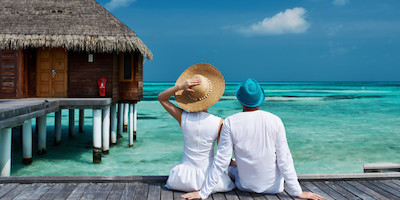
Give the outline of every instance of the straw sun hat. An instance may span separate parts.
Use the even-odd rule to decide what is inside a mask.
[[[195,92],[188,92],[185,90],[180,90],[175,93],[175,99],[178,105],[182,108],[191,112],[195,112],[207,109],[216,103],[222,96],[224,92],[225,88],[225,82],[223,77],[219,70],[210,64],[204,63],[198,63],[193,65],[184,71],[180,76],[176,82],[176,84],[180,84],[188,79],[195,78],[201,79],[201,84],[191,87]]]

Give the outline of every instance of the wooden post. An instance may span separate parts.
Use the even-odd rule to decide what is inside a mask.
[[[122,137],[123,125],[123,117],[124,117],[123,113],[124,109],[124,105],[123,103],[119,103],[118,106],[118,123],[117,134],[117,138],[121,138]]]
[[[111,145],[115,145],[117,140],[117,127],[116,110],[116,104],[112,104],[110,110],[110,118],[111,130],[110,128],[111,134]]]
[[[62,115],[62,110],[60,109],[59,111],[55,112],[55,131],[54,129],[55,133],[55,144],[58,145],[61,143],[61,129],[62,125],[61,121]]]
[[[74,118],[75,120],[74,115],[74,109],[69,109],[69,138],[74,138]]]
[[[11,168],[11,149],[12,137],[11,132],[12,134],[12,128],[3,128],[5,129],[1,129],[0,134],[0,176],[10,176]]]
[[[101,131],[102,125],[101,119],[102,111],[101,109],[93,109],[93,163],[100,163],[101,161],[101,135],[102,129]]]
[[[134,141],[136,141],[136,137],[137,123],[137,110],[136,103],[134,103],[133,106],[133,131],[134,135],[133,137]]]
[[[84,109],[79,109],[79,133],[85,132],[84,131]]]
[[[31,119],[24,121],[22,133],[23,135],[23,163],[26,165],[30,165],[32,162],[32,126]]]
[[[38,154],[41,155],[46,154],[46,144],[47,132],[46,119],[46,115],[44,115],[37,118],[38,134]]]
[[[133,145],[133,120],[134,122],[133,116],[134,104],[130,103],[129,106],[129,147],[132,147]]]
[[[124,113],[123,128],[123,132],[127,132],[128,126],[128,121],[129,107],[129,103],[125,103],[124,106]]]
[[[103,124],[102,134],[103,138],[102,151],[104,154],[109,154],[110,135],[110,107],[108,104],[103,110],[102,122]]]

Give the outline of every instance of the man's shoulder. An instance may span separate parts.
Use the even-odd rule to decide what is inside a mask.
[[[256,110],[258,111],[246,112],[240,112],[232,115],[226,118],[225,120],[229,121],[229,120],[241,118],[246,117],[249,115],[255,116],[258,117],[264,117],[277,120],[280,120],[280,117],[272,113],[266,111],[260,110]]]

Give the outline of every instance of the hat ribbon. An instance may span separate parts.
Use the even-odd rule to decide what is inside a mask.
[[[204,96],[199,98],[196,98],[192,97],[188,92],[187,94],[189,98],[193,101],[200,101],[205,99],[210,95],[212,88],[211,82],[208,78],[204,77],[208,80],[209,84],[209,89],[208,93]]]

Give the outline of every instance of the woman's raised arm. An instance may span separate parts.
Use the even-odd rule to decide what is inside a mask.
[[[181,117],[183,110],[170,102],[169,99],[176,91],[181,90],[185,90],[189,92],[193,92],[195,91],[190,88],[192,87],[200,84],[202,80],[198,79],[189,79],[168,89],[160,93],[157,98],[162,105],[168,112],[171,116],[172,116],[177,120],[180,125],[181,121]]]

